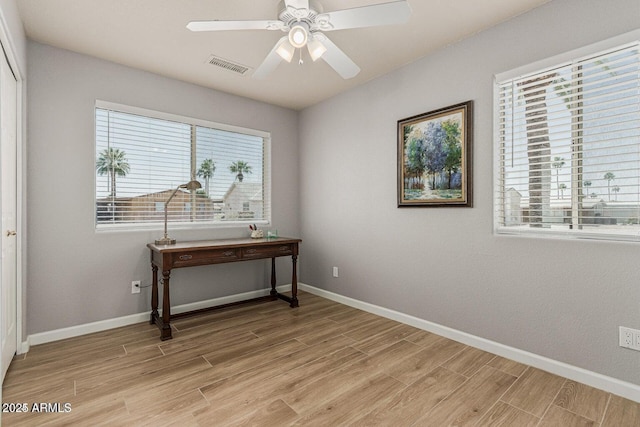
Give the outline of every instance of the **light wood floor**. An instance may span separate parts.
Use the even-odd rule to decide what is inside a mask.
[[[3,413],[3,426],[81,425],[136,426],[141,425],[210,426],[241,425],[274,426],[300,425],[304,426],[373,425],[406,426],[590,426],[613,427],[640,426],[640,404],[455,342],[400,323],[363,312],[307,293],[300,293],[301,307],[291,310],[284,301],[257,303],[175,320],[174,340],[160,342],[158,328],[144,323],[35,347],[12,362],[3,387],[4,403],[51,403],[70,404],[70,413]]]

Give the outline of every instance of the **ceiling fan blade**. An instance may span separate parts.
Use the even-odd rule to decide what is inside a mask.
[[[277,49],[284,43],[288,43],[288,37],[284,36],[278,41],[270,52],[258,68],[253,73],[252,77],[256,79],[263,79],[267,77],[280,63],[284,59],[278,54]]]
[[[411,8],[406,0],[400,0],[391,2],[349,9],[339,10],[318,15],[315,22],[319,24],[321,30],[326,31],[386,25],[398,24],[407,22],[411,14]]]
[[[309,1],[307,0],[284,0],[285,6],[288,7],[292,7],[296,9],[309,9]]]
[[[360,72],[360,68],[339,48],[327,37],[322,33],[315,34],[315,39],[322,43],[327,49],[321,57],[325,62],[329,65],[344,79],[349,79],[356,76]]]
[[[211,21],[192,21],[188,23],[187,28],[192,31],[217,31],[240,30],[253,30],[276,29],[281,29],[284,25],[281,21],[265,20],[226,21],[224,20],[213,20]]]

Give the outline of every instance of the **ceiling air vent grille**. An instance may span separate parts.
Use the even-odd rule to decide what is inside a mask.
[[[211,54],[207,62],[212,65],[219,67],[232,72],[243,75],[247,73],[251,68],[225,59]]]

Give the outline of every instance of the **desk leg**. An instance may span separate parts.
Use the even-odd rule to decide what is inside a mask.
[[[290,304],[290,308],[298,307],[299,305],[297,297],[297,255],[292,255],[292,289],[291,287],[292,296]]]
[[[158,310],[158,267],[152,263],[152,286],[151,305],[152,309],[150,317],[150,324],[156,324],[155,320],[159,317]]]
[[[163,271],[163,300],[161,338],[162,341],[172,338],[172,335],[170,323],[170,319],[171,315],[170,310],[170,270],[165,270],[167,271]]]
[[[278,293],[276,290],[276,273],[275,258],[271,258],[271,288],[270,295],[271,295],[273,299],[277,299]]]

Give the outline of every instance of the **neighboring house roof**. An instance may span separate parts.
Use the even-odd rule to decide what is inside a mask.
[[[136,196],[126,197],[116,197],[115,200],[120,201],[125,201],[142,198],[148,198],[152,197],[157,198],[162,198],[158,196],[164,195],[164,198],[168,198],[173,191],[173,189],[168,189],[170,190],[165,190],[157,192],[144,194]],[[114,200],[108,196],[99,200],[109,201]],[[183,189],[179,189],[178,192],[189,193]]]
[[[601,198],[584,198],[582,202],[582,208],[587,209],[597,207],[603,207],[615,209],[640,209],[640,203],[624,201],[606,201]],[[552,208],[564,208],[571,209],[571,199],[567,197],[560,199],[553,197],[549,201],[549,206]],[[522,198],[521,203],[521,207],[526,208],[529,204],[529,198]]]
[[[144,194],[136,196],[128,197],[117,197],[114,199],[117,201],[127,201],[137,199],[147,198],[162,199],[167,199],[174,190],[172,189],[157,192]],[[188,195],[190,192],[187,190],[181,188],[177,190],[176,197],[182,193],[184,195]],[[110,201],[114,200],[110,197],[104,197],[106,198],[98,199],[98,201]],[[209,199],[214,203],[219,203],[223,200],[215,200],[211,198]]]
[[[240,182],[234,182],[229,188],[223,197],[223,200],[227,200],[232,193],[238,191],[246,195],[251,195],[246,199],[253,201],[263,201],[262,183]]]

